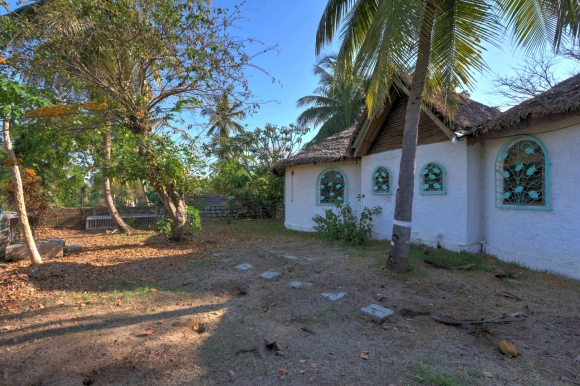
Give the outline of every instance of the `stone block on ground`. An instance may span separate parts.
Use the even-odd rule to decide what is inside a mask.
[[[50,239],[46,241],[49,242],[56,242],[62,245],[63,249],[65,247],[66,243],[66,239],[60,238],[56,238],[58,239]]]
[[[289,260],[294,260],[298,257],[292,255],[284,254],[283,253],[282,257]]]
[[[254,267],[250,264],[246,263],[242,264],[241,264],[234,267],[237,271],[238,270],[242,271],[247,270],[252,268]]]
[[[333,301],[339,300],[340,299],[346,295],[346,293],[345,293],[339,292],[341,293],[332,294],[334,293],[322,293],[322,296],[326,297]]]
[[[57,241],[45,241],[47,242],[36,243],[37,249],[42,259],[48,259],[63,256],[63,247],[61,243]],[[13,261],[30,259],[30,255],[26,246],[24,243],[14,243],[6,247],[6,260]]]
[[[382,323],[384,320],[386,318],[394,313],[394,311],[384,307],[374,304],[372,304],[367,307],[361,309],[362,312],[373,320],[378,323]]]
[[[302,287],[302,282],[294,281],[290,283],[291,287],[297,289],[298,289]]]
[[[82,252],[82,246],[80,245],[68,245],[63,248],[63,254],[66,255],[77,254],[81,252]]]
[[[270,271],[266,271],[260,275],[262,278],[271,279],[275,277],[280,275],[280,272]]]

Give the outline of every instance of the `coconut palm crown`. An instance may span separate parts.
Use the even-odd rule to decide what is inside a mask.
[[[364,103],[364,83],[353,74],[350,67],[342,71],[336,71],[337,59],[336,54],[322,56],[314,67],[314,74],[320,77],[318,85],[313,94],[300,98],[297,102],[298,108],[309,106],[297,119],[298,125],[303,127],[320,125],[318,132],[310,143],[317,143],[326,138],[347,129],[359,119]]]
[[[244,128],[238,121],[245,118],[245,112],[241,109],[242,103],[238,102],[231,103],[228,94],[224,94],[215,100],[215,106],[203,108],[201,114],[209,117],[209,128],[207,134],[208,136],[217,135],[222,138],[227,138],[233,133],[239,133],[243,132]]]

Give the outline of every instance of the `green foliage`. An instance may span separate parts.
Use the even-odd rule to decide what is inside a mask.
[[[221,137],[229,137],[232,132],[240,133],[243,132],[243,126],[237,122],[245,117],[245,112],[241,109],[242,103],[238,101],[231,104],[229,94],[224,94],[215,98],[214,99],[214,107],[206,107],[201,110],[201,115],[209,117],[209,125],[210,127],[207,133],[208,136],[214,135],[218,135]]]
[[[338,201],[335,203],[337,210],[336,214],[332,209],[325,210],[325,217],[316,214],[313,218],[315,224],[313,228],[328,241],[334,241],[339,240],[343,243],[349,245],[361,245],[371,236],[373,216],[382,213],[382,208],[378,206],[371,208],[365,207],[358,219],[355,212],[349,205],[342,206]]]
[[[8,79],[5,75],[0,75],[0,117],[4,119],[18,119],[24,117],[27,110],[36,107],[49,106],[51,103],[48,98],[52,96],[47,90],[41,90],[31,87],[26,86],[18,82]]]
[[[274,164],[296,152],[302,141],[302,137],[308,130],[291,124],[287,127],[279,127],[269,124],[263,129],[257,129],[253,131],[246,131],[226,139],[214,140],[204,145],[203,149],[208,157],[215,157],[216,161],[210,168],[212,177],[208,191],[232,197],[237,197],[249,200],[257,206],[265,208],[268,216],[274,216],[276,211],[283,201],[284,193],[284,180],[273,175],[270,170]]]
[[[171,237],[171,229],[173,222],[173,221],[170,217],[164,216],[160,216],[162,217],[159,217],[156,223],[156,227],[157,231],[164,235],[165,239],[168,241]]]
[[[188,232],[192,235],[194,235],[202,230],[201,222],[200,211],[198,208],[192,207],[188,207],[187,210],[187,221],[186,226],[188,230]]]
[[[113,152],[116,156],[111,159],[111,172],[119,181],[126,182],[145,180],[150,181],[155,188],[175,192],[181,195],[190,194],[197,190],[201,181],[201,177],[206,166],[206,161],[199,153],[195,144],[190,141],[188,137],[173,135],[166,133],[151,135],[147,138],[133,135],[125,128],[118,128],[113,138]],[[149,195],[150,200],[155,203],[161,202],[158,193]],[[143,153],[147,154],[144,158]]]
[[[297,119],[297,123],[301,126],[320,126],[319,131],[310,143],[317,143],[326,138],[345,130],[354,124],[360,117],[364,104],[364,82],[354,74],[352,66],[337,70],[336,55],[332,54],[321,58],[314,68],[314,74],[320,77],[318,87],[314,90],[314,94],[298,99],[297,108],[309,106]]]
[[[556,49],[561,42],[563,34],[570,34],[577,38],[579,34],[577,5],[558,9],[559,2],[530,0],[467,1],[447,0],[438,1],[410,0],[405,1],[391,0],[380,1],[372,0],[329,0],[320,21],[316,37],[316,54],[340,36],[339,62],[343,64],[355,63],[358,75],[369,80],[366,92],[366,101],[370,118],[382,110],[391,85],[398,82],[400,74],[413,74],[416,65],[418,44],[423,19],[427,9],[435,9],[432,29],[429,33],[431,40],[429,71],[426,87],[426,93],[442,93],[449,107],[454,107],[456,90],[473,88],[476,78],[473,73],[487,69],[483,57],[487,45],[499,44],[502,38],[511,37],[516,46],[524,47],[528,52],[537,49],[542,50],[551,42]]]

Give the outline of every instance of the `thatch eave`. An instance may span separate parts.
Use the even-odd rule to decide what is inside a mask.
[[[487,133],[489,131],[500,131],[516,127],[523,121],[529,118],[538,118],[553,114],[567,113],[573,111],[580,110],[580,73],[561,82],[552,88],[505,111],[494,117],[481,122],[475,129],[476,135]]]
[[[281,161],[273,165],[270,170],[274,175],[280,177],[284,176],[286,168],[304,164],[312,164],[344,161],[350,158],[345,152],[348,141],[355,127],[354,126],[325,139],[317,144],[307,147],[296,154]]]

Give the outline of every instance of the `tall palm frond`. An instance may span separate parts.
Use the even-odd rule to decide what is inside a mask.
[[[237,102],[231,103],[228,94],[224,94],[215,100],[215,104],[214,106],[203,108],[200,115],[209,117],[209,128],[207,133],[208,137],[216,133],[222,138],[227,138],[233,133],[240,133],[244,131],[244,127],[237,121],[245,119],[246,113],[241,108],[243,103]]]
[[[297,102],[297,108],[309,107],[301,113],[297,120],[298,125],[304,127],[308,126],[321,127],[310,143],[317,143],[323,139],[347,129],[358,119],[361,113],[364,97],[364,84],[352,72],[349,68],[342,68],[338,69],[337,56],[333,54],[324,56],[318,61],[313,70],[314,74],[319,76],[318,87],[314,90],[314,94],[300,98]]]

